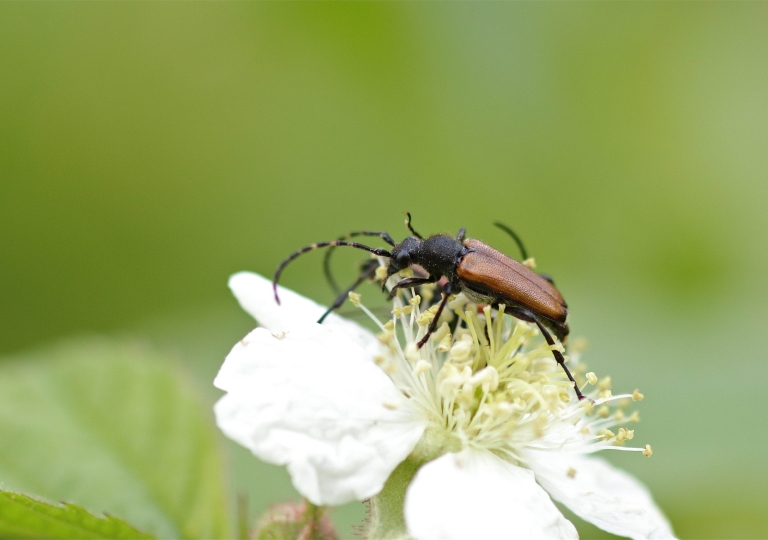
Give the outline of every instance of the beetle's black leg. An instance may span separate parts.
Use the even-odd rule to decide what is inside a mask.
[[[327,281],[334,292],[338,294],[340,293],[340,289],[332,275],[330,267],[330,262],[331,256],[335,249],[332,245],[325,253],[323,261],[323,270]],[[339,240],[347,240],[354,237],[363,236],[377,236],[381,238],[391,246],[395,246],[395,243],[389,234],[383,231],[369,231],[354,231],[336,239]]]
[[[422,348],[432,334],[437,328],[438,321],[447,302],[452,292],[452,286],[450,282],[443,287],[443,298],[435,315],[430,324],[427,332],[417,344],[417,348]]]
[[[457,240],[461,243],[463,243],[465,239],[466,235],[466,228],[462,227],[458,232],[457,236]]]
[[[555,359],[565,372],[568,378],[572,382],[576,394],[579,400],[585,399],[585,396],[581,392],[574,378],[565,364],[565,360],[562,354],[559,350],[553,349],[551,351]],[[526,312],[526,315],[530,316],[533,321],[537,325],[548,344],[551,348],[556,343],[548,331],[536,316],[529,312]]]
[[[352,285],[339,295],[330,307],[323,314],[317,321],[321,325],[325,318],[332,312],[339,308],[347,298],[349,294],[354,291],[357,287],[365,281],[373,277],[378,266],[378,262],[372,259],[364,265],[364,270]],[[368,264],[370,263],[377,263],[375,264]]]
[[[419,285],[434,283],[438,280],[432,276],[425,278],[406,278],[395,284],[389,293],[389,300],[393,299],[398,289],[403,288],[408,288]]]

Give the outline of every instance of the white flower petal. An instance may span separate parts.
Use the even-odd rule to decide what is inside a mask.
[[[296,489],[316,505],[335,505],[370,497],[380,491],[391,472],[413,449],[425,429],[426,420],[418,418],[415,410],[381,369],[368,359],[365,351],[342,333],[322,325],[310,324],[302,327],[294,325],[284,334],[275,335],[265,328],[257,328],[236,345],[226,359],[214,382],[217,387],[228,392],[214,407],[218,425],[226,435],[248,448],[262,460],[275,464],[286,464]]]
[[[459,453],[447,454],[421,467],[407,490],[404,512],[409,534],[417,540],[460,540],[517,538],[577,538],[578,534],[573,525],[564,518],[546,493],[535,481],[532,471],[511,464],[487,451],[465,450]]]
[[[548,452],[528,450],[524,457],[536,475],[537,480],[550,494],[554,499],[564,504],[577,515],[606,531],[635,539],[648,538],[674,538],[671,526],[655,504],[647,488],[632,476],[614,467],[602,459],[581,454]]]
[[[272,281],[252,272],[240,272],[229,277],[229,286],[243,309],[258,321],[260,325],[276,333],[289,330],[296,325],[314,323],[320,318],[327,308],[320,305],[288,289],[278,286],[278,290],[281,304],[275,302]],[[370,331],[331,312],[322,325],[343,331],[371,353],[376,354],[379,349],[379,343]]]

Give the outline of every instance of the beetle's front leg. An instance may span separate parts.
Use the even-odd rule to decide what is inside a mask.
[[[339,295],[333,303],[318,320],[318,324],[322,324],[326,317],[332,312],[339,308],[353,291],[366,280],[374,277],[376,269],[378,268],[378,261],[374,259],[369,259],[364,266],[363,271],[352,285]]]
[[[436,313],[429,326],[427,332],[417,344],[417,348],[422,348],[432,334],[436,330],[438,321],[447,302],[452,292],[452,286],[450,282],[443,287],[443,298]]]
[[[389,294],[388,299],[392,300],[397,293],[397,289],[404,288],[409,288],[415,286],[437,282],[438,278],[430,276],[426,278],[407,278],[402,280],[394,285]]]

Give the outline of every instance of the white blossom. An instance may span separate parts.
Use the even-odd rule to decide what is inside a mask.
[[[639,418],[622,412],[624,403],[643,398],[639,392],[612,396],[608,377],[599,381],[592,373],[584,375],[575,359],[570,362],[590,399],[579,402],[547,345],[536,339],[537,329],[487,307],[481,313],[461,295],[451,300],[438,330],[421,350],[416,347],[437,309],[411,291],[395,299],[392,318],[384,324],[371,315],[381,332],[377,335],[332,313],[321,326],[316,323],[324,308],[288,290],[280,288],[281,307],[273,299],[271,282],[250,272],[232,276],[230,286],[242,306],[262,325],[234,346],[213,383],[227,394],[215,405],[216,421],[224,433],[270,464],[286,465],[297,490],[316,505],[336,505],[377,495],[400,463],[416,455],[430,455],[408,483],[402,509],[408,534],[414,539],[525,538],[573,538],[578,535],[551,500],[559,501],[581,517],[610,532],[634,538],[673,538],[672,529],[641,482],[590,454],[605,449],[637,451],[650,455],[650,449],[625,446],[635,435],[627,424]],[[354,303],[370,314],[357,296]]]

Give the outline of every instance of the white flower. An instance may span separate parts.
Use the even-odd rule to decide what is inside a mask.
[[[296,489],[316,505],[334,505],[374,497],[373,538],[380,515],[391,511],[392,501],[397,502],[397,515],[385,526],[394,527],[404,517],[407,534],[416,539],[523,538],[575,538],[577,534],[549,497],[606,531],[634,538],[672,538],[672,530],[645,487],[629,475],[588,454],[602,449],[635,450],[650,454],[650,450],[623,446],[635,433],[623,426],[615,433],[610,429],[636,419],[636,413],[626,418],[620,406],[641,394],[611,396],[609,378],[598,381],[591,372],[586,379],[597,386],[589,395],[596,400],[579,402],[545,344],[532,346],[535,328],[486,308],[481,314],[460,295],[450,303],[445,316],[461,318],[453,334],[445,322],[421,350],[415,347],[435,313],[435,307],[421,311],[422,299],[409,293],[406,302],[396,297],[392,317],[378,336],[332,313],[321,326],[315,323],[325,308],[286,289],[280,289],[281,307],[273,299],[271,282],[250,272],[232,276],[230,286],[242,306],[262,325],[236,344],[213,383],[227,393],[215,406],[217,422],[222,431],[266,462],[287,466]]]

